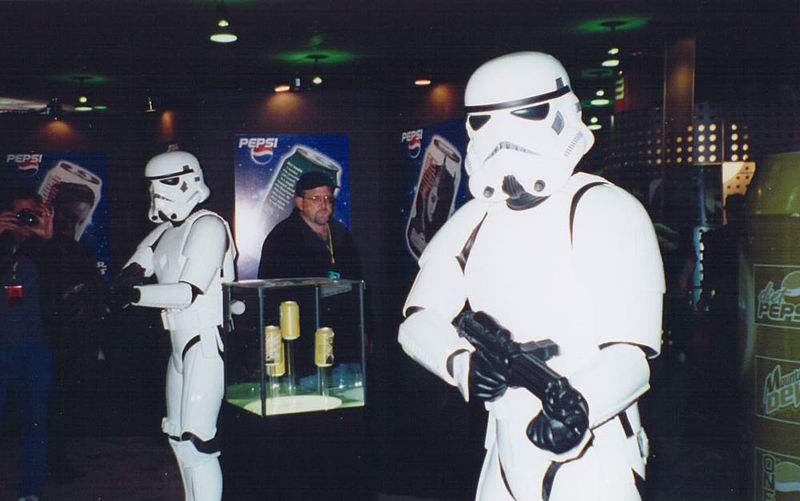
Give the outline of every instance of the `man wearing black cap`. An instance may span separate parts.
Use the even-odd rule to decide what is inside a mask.
[[[295,187],[295,199],[296,209],[267,235],[262,248],[258,278],[322,277],[354,279],[361,279],[360,264],[351,235],[344,225],[332,218],[335,201],[334,191],[337,185],[330,176],[320,172],[307,172],[300,177]]]

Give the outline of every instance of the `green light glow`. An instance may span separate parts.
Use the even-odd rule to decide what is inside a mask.
[[[607,68],[613,67],[617,67],[620,63],[619,59],[615,59],[611,58],[613,59],[608,59],[603,61],[601,64],[604,67],[609,67]]]
[[[615,31],[617,32],[639,30],[645,28],[650,17],[642,15],[625,16],[603,17],[582,21],[572,26],[573,31],[580,34],[594,34],[611,33],[610,27],[603,23],[620,22],[624,23],[616,26]]]
[[[75,83],[80,82],[80,84],[92,84],[107,83],[112,79],[104,75],[85,73],[63,73],[53,77],[54,80],[62,82]]]
[[[595,98],[590,101],[591,106],[604,106],[609,105],[611,101],[609,99],[605,98]]]
[[[308,50],[300,50],[281,53],[274,56],[274,58],[281,61],[305,65],[315,65],[314,55],[325,56],[320,58],[315,62],[320,65],[328,65],[349,62],[358,58],[358,55],[349,51],[329,49],[312,49]]]
[[[604,68],[589,68],[580,71],[580,77],[584,79],[600,79],[610,77],[614,74],[613,70]]]
[[[94,108],[94,110],[100,110],[98,111],[107,110],[107,106],[105,105],[95,105]]]
[[[92,111],[94,107],[82,105],[81,106],[77,106],[73,109],[76,111],[85,112]]]
[[[598,123],[595,123],[590,125],[587,127],[591,130],[598,130],[602,128],[602,125]]]

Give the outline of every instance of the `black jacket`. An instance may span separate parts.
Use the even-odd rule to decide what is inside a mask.
[[[323,242],[302,219],[299,211],[295,209],[288,217],[276,225],[266,238],[262,247],[258,278],[329,277],[329,270],[339,273],[341,278],[358,280],[362,278],[360,262],[351,235],[345,226],[332,219],[329,223],[333,244],[333,263],[327,242]]]

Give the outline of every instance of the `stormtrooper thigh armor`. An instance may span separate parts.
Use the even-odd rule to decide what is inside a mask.
[[[171,331],[172,341],[189,338],[189,342],[176,344],[184,346],[180,353],[174,350],[168,363],[166,385],[167,414],[162,423],[162,429],[169,437],[170,444],[178,461],[187,501],[221,498],[222,482],[221,471],[218,460],[219,452],[212,441],[216,434],[216,421],[224,391],[223,384],[224,378],[223,363],[215,343],[212,352],[207,353],[202,343],[196,341],[197,331]],[[216,326],[199,335],[212,338],[216,336]]]

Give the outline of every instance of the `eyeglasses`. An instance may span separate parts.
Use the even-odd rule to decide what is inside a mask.
[[[336,200],[336,196],[329,196],[327,195],[323,196],[319,196],[316,195],[308,197],[302,197],[306,200],[310,200],[313,204],[319,204],[324,203],[333,205]]]

